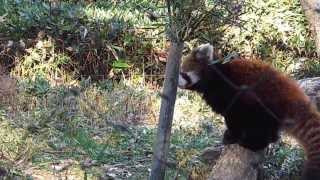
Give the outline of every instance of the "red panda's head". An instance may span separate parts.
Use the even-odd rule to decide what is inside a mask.
[[[191,53],[184,58],[183,59],[181,65],[179,76],[178,87],[182,89],[187,89],[192,88],[192,86],[196,84],[201,78],[203,70],[213,61],[213,54],[214,54],[213,50],[213,46],[208,43],[198,46],[197,48],[193,49]]]

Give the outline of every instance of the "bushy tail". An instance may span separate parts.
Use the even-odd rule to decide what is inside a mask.
[[[290,131],[294,137],[298,140],[303,147],[305,152],[306,158],[306,160],[304,164],[304,168],[302,174],[302,180],[320,180],[320,115],[316,110],[312,110],[309,114],[304,114],[304,120],[300,121],[293,126]]]

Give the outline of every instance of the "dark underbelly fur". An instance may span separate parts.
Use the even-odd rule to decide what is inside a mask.
[[[197,86],[197,90],[203,94],[203,98],[212,109],[212,110],[221,115],[225,118],[227,129],[224,134],[223,141],[224,144],[232,144],[236,143],[240,145],[253,151],[261,150],[267,147],[271,143],[277,141],[279,137],[280,123],[263,107],[257,103],[248,104],[239,100],[233,101],[236,91],[232,90],[221,85],[222,88],[220,90],[216,88],[209,88],[208,87],[206,91],[202,91],[201,84],[200,82]]]

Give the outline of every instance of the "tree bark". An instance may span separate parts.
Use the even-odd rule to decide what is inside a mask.
[[[175,102],[177,89],[178,77],[180,62],[182,56],[183,46],[183,42],[177,43],[172,42],[169,52],[165,73],[165,77],[162,98],[159,119],[157,136],[155,142],[153,152],[154,152],[153,156],[153,160],[151,173],[150,178],[152,180],[163,180],[165,176],[165,171],[168,151],[170,143],[170,139],[172,122]]]
[[[316,49],[317,47],[317,53],[319,57],[320,55],[320,1],[318,0],[300,0],[301,5],[308,20],[313,34],[315,39]]]
[[[258,177],[258,168],[261,163],[263,159],[263,152],[253,152],[240,146],[236,144],[232,145],[228,145],[222,148],[222,152],[219,148],[220,153],[220,157],[217,153],[217,148],[210,148],[205,149],[201,156],[205,160],[211,162],[208,164],[214,164],[212,170],[208,176],[208,180],[256,180]],[[315,78],[308,78],[299,80],[298,83],[300,86],[311,99],[314,104],[320,109],[320,76]]]

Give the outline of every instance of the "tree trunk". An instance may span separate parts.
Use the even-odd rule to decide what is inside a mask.
[[[302,79],[298,81],[299,86],[304,89],[304,91],[310,98],[313,103],[317,106],[318,110],[320,110],[320,77],[315,77],[313,78],[308,78]]]
[[[261,163],[263,158],[263,152],[253,152],[240,146],[236,144],[232,145],[228,145],[220,150],[220,157],[217,153],[217,148],[209,148],[205,149],[201,156],[204,159],[210,162],[210,164],[215,164],[212,169],[210,174],[208,176],[208,180],[256,180],[258,177],[258,167]],[[299,80],[298,82],[300,86],[311,99],[314,104],[320,109],[320,76],[315,78],[310,78]]]
[[[177,89],[178,77],[180,62],[182,55],[183,43],[174,43],[174,41],[171,45],[166,66],[165,77],[162,98],[159,119],[157,136],[155,142],[153,152],[153,160],[151,173],[150,178],[152,180],[163,180],[165,176],[165,171],[168,151],[170,143],[170,139],[172,122],[175,102]]]
[[[318,0],[300,0],[301,5],[308,20],[313,34],[315,39],[316,49],[317,47],[317,53],[319,57],[320,55],[320,1]]]

